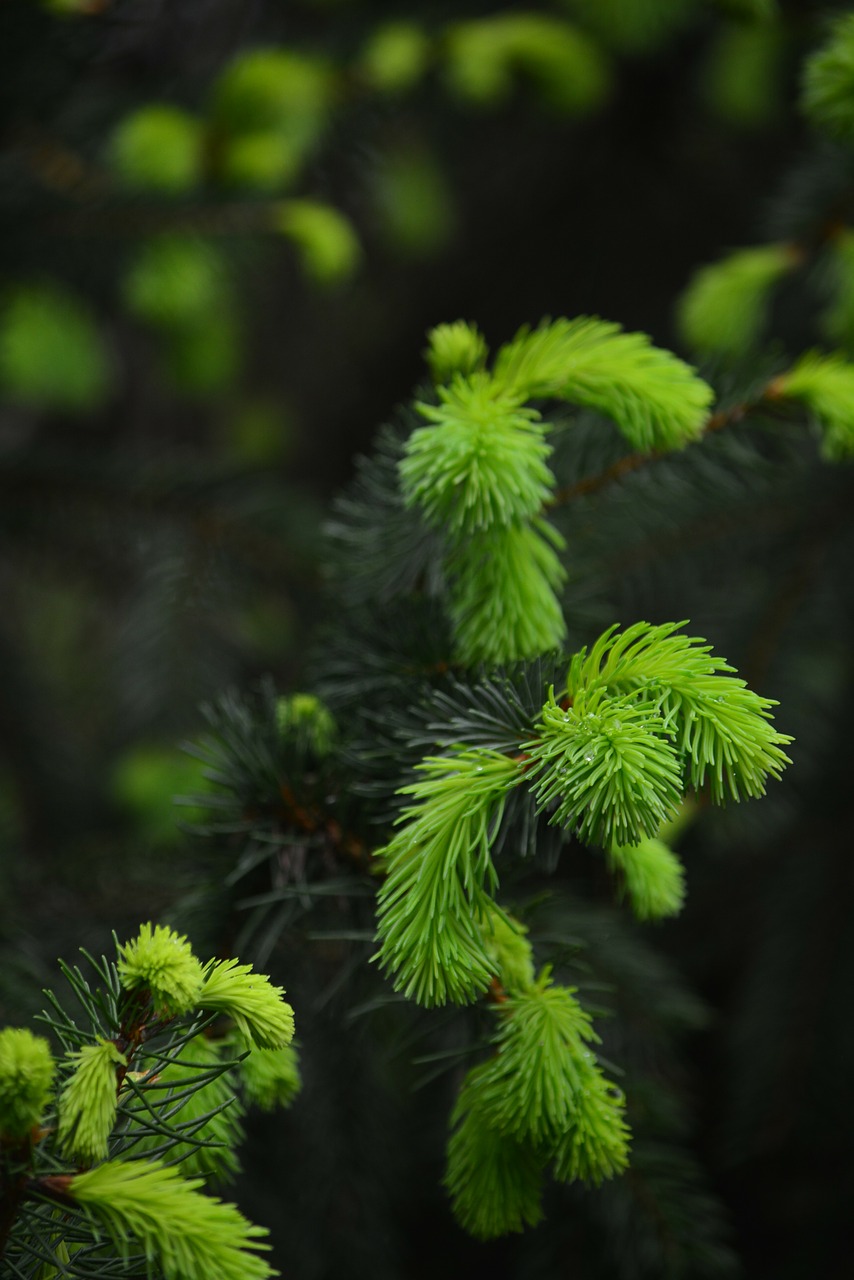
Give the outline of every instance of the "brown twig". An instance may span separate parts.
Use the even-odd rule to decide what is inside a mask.
[[[653,450],[646,452],[638,451],[624,456],[599,473],[589,476],[557,490],[543,508],[548,511],[581,497],[594,493],[629,474],[651,463],[670,456],[672,451]],[[775,380],[769,383],[754,400],[739,403],[726,410],[720,410],[710,415],[697,439],[701,440],[713,433],[737,424],[766,400],[773,400],[779,393],[775,392]]]

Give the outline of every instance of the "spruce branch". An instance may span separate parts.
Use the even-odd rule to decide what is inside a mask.
[[[693,351],[701,353],[719,352],[729,356],[740,356],[758,340],[763,326],[773,285],[802,263],[805,255],[799,245],[783,242],[752,247],[731,253],[719,261],[703,268],[695,274],[677,304],[677,320],[683,339]]]
[[[118,971],[123,985],[127,991],[150,991],[156,1012],[168,1017],[184,1014],[196,1005],[202,985],[202,969],[187,940],[168,927],[147,923],[141,927],[137,938],[119,947]]]
[[[470,1073],[470,1085],[477,1098],[478,1108],[497,1132],[541,1145],[557,1141],[565,1132],[585,1088],[589,1088],[590,1076],[598,1070],[590,1044],[598,1041],[590,1017],[575,998],[575,989],[553,985],[548,968],[530,989],[512,996],[495,1011],[499,1026],[495,1035],[496,1054]]]
[[[559,648],[566,634],[566,625],[557,592],[567,577],[557,553],[564,545],[561,535],[543,519],[480,532],[459,543],[448,557],[449,607],[458,659],[469,667],[478,663],[505,664],[524,659],[531,659]]]
[[[559,1181],[579,1181],[597,1186],[604,1180],[623,1173],[629,1165],[630,1130],[624,1119],[624,1095],[596,1069],[585,1074],[585,1086],[577,1096],[569,1124],[554,1149],[554,1175]]]
[[[778,778],[789,760],[782,748],[792,740],[772,728],[770,712],[776,702],[752,692],[723,659],[714,656],[703,640],[677,634],[678,624],[652,625],[640,622],[620,633],[615,626],[603,633],[589,652],[583,648],[571,661],[567,689],[575,710],[592,699],[595,704],[603,694],[650,699],[654,714],[660,717],[661,731],[672,736],[674,748],[685,761],[688,780],[695,791],[707,784],[712,801],[720,805],[728,797],[763,796],[767,777]],[[637,842],[616,838],[618,844]],[[652,828],[643,834],[656,836]]]
[[[490,1239],[536,1225],[542,1218],[541,1193],[543,1178],[543,1160],[532,1142],[505,1137],[492,1127],[478,1106],[476,1091],[468,1081],[463,1087],[451,1117],[453,1130],[448,1141],[444,1184],[450,1195],[453,1212],[462,1226],[478,1239]]]
[[[141,1244],[148,1259],[156,1258],[167,1280],[210,1280],[214,1276],[227,1280],[262,1280],[277,1274],[258,1253],[270,1247],[261,1241],[267,1230],[249,1223],[236,1207],[212,1196],[200,1194],[201,1180],[184,1180],[177,1170],[155,1161],[131,1162],[108,1161],[85,1173],[67,1177],[44,1178],[39,1189],[57,1196],[63,1205],[77,1207],[105,1231],[123,1258],[129,1255],[129,1238]]]
[[[48,1098],[55,1070],[55,1063],[47,1040],[34,1034],[25,1028],[5,1028],[0,1034],[0,1139],[13,1140],[24,1139],[39,1122]]]
[[[205,970],[203,983],[197,1001],[200,1008],[227,1015],[234,1021],[241,1033],[260,1048],[277,1049],[286,1046],[293,1037],[294,1019],[292,1007],[283,1000],[284,990],[272,984],[266,975],[254,972],[251,965],[242,965],[232,958],[217,962],[211,961]]]
[[[298,1048],[294,1042],[277,1049],[264,1049],[256,1047],[238,1035],[236,1047],[243,1053],[238,1069],[243,1092],[247,1102],[268,1111],[275,1107],[288,1106],[301,1089]]]
[[[62,1088],[59,1099],[59,1121],[56,1140],[66,1155],[87,1166],[107,1157],[109,1139],[116,1121],[117,1103],[117,1067],[127,1067],[128,1061],[113,1041],[99,1038],[95,1044],[87,1045],[71,1056],[72,1071]]]
[[[681,911],[685,895],[685,874],[682,862],[661,838],[647,837],[633,845],[612,845],[608,852],[608,861],[612,868],[621,872],[624,892],[638,920],[655,920],[676,915]]]
[[[496,751],[462,749],[448,756],[426,758],[418,768],[424,777],[401,792],[415,797],[418,802],[404,811],[401,830],[377,856],[387,874],[377,898],[377,926],[380,948],[375,957],[393,976],[395,988],[422,1004],[469,1003],[486,989],[495,972],[485,946],[482,928],[498,881],[490,854],[507,794],[521,779],[519,763]]]
[[[152,1059],[152,1068],[156,1073],[141,1090],[151,1110],[148,1115],[133,1112],[128,1134],[135,1157],[159,1155],[166,1137],[169,1160],[187,1177],[200,1176],[225,1180],[238,1172],[240,1166],[236,1150],[244,1135],[241,1121],[244,1110],[235,1094],[234,1063],[223,1056],[222,1045],[202,1033],[189,1040],[161,1066]],[[159,1096],[156,1105],[148,1100],[156,1089]]]
[[[437,325],[427,335],[428,344],[424,356],[436,384],[447,384],[458,374],[468,376],[484,368],[488,353],[486,341],[475,325],[462,321]]]
[[[854,365],[837,353],[828,354],[812,351],[803,355],[790,370],[776,378],[767,392],[771,396],[798,401],[804,404],[814,417],[820,429],[823,456],[832,462],[850,458],[854,452]]]
[[[653,346],[645,334],[623,332],[619,325],[596,318],[583,317],[544,322],[536,331],[524,328],[497,354],[493,376],[498,384],[527,399],[558,398],[599,410],[612,418],[634,448],[644,451],[679,448],[701,434],[713,396],[712,390],[690,367],[669,352]]]
[[[447,530],[453,536],[512,524],[535,515],[548,497],[555,480],[545,463],[551,452],[538,411],[524,407],[525,396],[509,390],[482,371],[464,377],[458,374],[449,386],[438,387],[439,406],[419,402],[415,407],[433,425],[417,429],[408,440],[400,468],[401,488],[407,505],[420,505],[428,524]]]
[[[682,797],[682,778],[679,758],[672,740],[673,736],[654,702],[629,696],[576,698],[571,706],[557,700],[552,689],[536,729],[537,736],[523,746],[528,755],[527,778],[542,809],[551,807],[550,822],[574,829],[583,842],[603,846],[635,843],[657,831],[661,823],[674,816]]]

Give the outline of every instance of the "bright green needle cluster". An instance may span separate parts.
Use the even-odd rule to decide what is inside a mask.
[[[624,1171],[628,1164],[630,1131],[623,1117],[624,1095],[596,1069],[585,1074],[585,1085],[577,1099],[577,1105],[565,1134],[555,1148],[553,1173],[558,1180],[569,1182],[580,1181],[595,1185]]]
[[[551,452],[537,410],[523,408],[524,397],[510,394],[481,371],[465,377],[457,375],[449,387],[438,387],[439,405],[418,404],[419,412],[434,425],[416,430],[408,441],[407,452],[400,465],[401,488],[407,505],[419,505],[430,523],[455,535],[501,526],[536,515],[550,494],[555,480],[545,463]]]
[[[241,1062],[239,1069],[242,1087],[246,1101],[268,1111],[278,1107],[287,1107],[300,1091],[301,1085],[298,1050],[293,1042],[278,1049],[261,1049],[241,1040],[239,1044],[240,1051],[251,1050]]]
[[[424,354],[435,384],[440,385],[449,383],[457,373],[466,376],[483,369],[488,355],[486,340],[475,325],[462,321],[437,325],[427,335],[428,345]]]
[[[607,855],[610,865],[621,873],[624,891],[637,918],[645,921],[674,916],[681,911],[685,895],[685,882],[684,869],[678,856],[660,838],[646,837],[634,845],[612,846]]]
[[[538,1221],[541,1177],[552,1162],[557,1178],[597,1183],[622,1171],[628,1163],[629,1130],[624,1120],[624,1096],[603,1076],[589,1044],[598,1041],[589,1016],[576,1001],[574,989],[554,985],[546,969],[534,985],[498,1006],[494,1056],[468,1073],[452,1121],[456,1127],[449,1142],[446,1182],[460,1223],[481,1237],[500,1235]]]
[[[679,301],[677,319],[682,338],[692,350],[703,353],[717,352],[735,357],[751,348],[759,337],[765,320],[770,293],[773,286],[797,265],[800,256],[792,246],[785,244],[771,244],[740,250],[698,271]]]
[[[490,853],[507,794],[521,779],[519,763],[496,751],[470,749],[442,757],[427,757],[418,768],[424,777],[401,791],[418,801],[402,814],[403,829],[379,855],[388,873],[378,895],[378,939],[381,944],[375,958],[392,974],[395,988],[424,1005],[470,1002],[486,989],[496,969],[487,952],[482,925],[498,882]]]
[[[293,694],[279,699],[276,705],[276,717],[279,730],[284,737],[292,739],[318,757],[327,756],[331,750],[337,734],[335,721],[330,711],[316,696],[309,694]]]
[[[505,1137],[492,1128],[477,1105],[477,1090],[467,1081],[463,1086],[451,1118],[454,1128],[448,1143],[444,1184],[450,1194],[454,1213],[463,1228],[478,1239],[489,1239],[537,1225],[543,1217],[541,1202],[543,1178],[543,1163],[532,1143]]]
[[[557,1140],[565,1131],[580,1092],[588,1085],[594,1057],[587,1045],[598,1040],[590,1017],[575,998],[574,989],[553,985],[547,970],[531,990],[516,995],[499,1008],[500,1024],[496,1039],[498,1051],[488,1062],[476,1069],[479,1104],[495,1129],[504,1134],[543,1143]]]
[[[484,946],[502,988],[509,993],[524,992],[533,986],[535,979],[534,963],[532,946],[526,937],[527,928],[504,912],[488,904],[482,929]]]
[[[770,712],[775,703],[752,692],[702,640],[681,634],[676,623],[653,626],[643,621],[621,632],[614,626],[571,659],[565,690],[551,691],[529,736],[513,754],[459,746],[449,755],[426,758],[418,768],[423,777],[402,791],[417,800],[401,815],[402,829],[379,855],[388,874],[378,894],[378,959],[393,976],[395,987],[422,1004],[467,1003],[486,990],[494,976],[522,997],[532,985],[531,951],[522,933],[491,900],[498,883],[491,855],[508,793],[517,786],[527,787],[552,824],[571,829],[583,842],[604,848],[641,920],[677,914],[684,897],[684,871],[665,840],[686,819],[685,792],[703,789],[715,804],[763,795],[769,778],[779,778],[789,759],[783,748],[792,740],[774,729]]]
[[[800,358],[792,369],[775,380],[773,387],[774,394],[802,402],[814,414],[822,434],[822,452],[825,458],[835,461],[847,458],[854,454],[854,364],[835,354],[827,355],[817,352],[809,352]]]
[[[257,1252],[270,1247],[260,1242],[267,1230],[249,1223],[235,1206],[200,1192],[201,1180],[184,1180],[178,1170],[153,1160],[124,1163],[116,1161],[106,1162],[69,1180],[65,1193],[93,1217],[109,1236],[121,1255],[127,1258],[131,1242],[141,1245],[148,1259],[156,1259],[166,1280],[265,1280],[276,1273]]]
[[[187,939],[166,926],[153,926],[150,922],[142,925],[136,939],[119,946],[118,972],[123,986],[129,991],[150,991],[155,1010],[167,1017],[181,1016],[197,1006],[203,980],[202,965],[194,955]]]
[[[113,134],[110,151],[110,164],[120,182],[128,188],[155,191],[176,196],[191,189],[201,181],[204,161],[204,136],[202,123],[185,111],[167,104],[152,103],[137,110],[120,122]]]
[[[358,69],[361,76],[375,91],[392,95],[405,92],[420,80],[430,64],[432,50],[430,38],[421,28],[408,21],[393,20],[383,23],[372,30],[360,56]]]
[[[167,927],[147,923],[127,944],[117,944],[117,964],[87,956],[101,983],[93,988],[79,969],[63,965],[63,972],[85,1016],[79,1024],[50,992],[51,1011],[42,1016],[67,1049],[55,1095],[51,1097],[55,1066],[47,1041],[14,1027],[0,1032],[0,1167],[7,1188],[16,1187],[7,1236],[12,1255],[36,1258],[38,1275],[51,1274],[94,1255],[97,1272],[135,1269],[142,1252],[146,1269],[166,1280],[264,1280],[275,1273],[261,1255],[266,1231],[249,1223],[235,1207],[199,1192],[205,1179],[225,1179],[239,1170],[235,1149],[243,1136],[241,1095],[266,1107],[290,1101],[300,1085],[296,1057],[291,1047],[293,1012],[266,976],[232,960],[199,964],[186,939]],[[17,1213],[18,1186],[48,1207],[39,1220]],[[214,1036],[208,1011],[229,1017],[233,1025],[222,1038]]]
[[[284,990],[273,985],[267,976],[254,972],[251,965],[241,965],[237,960],[229,959],[217,962],[211,961],[205,971],[203,984],[197,1002],[200,1008],[229,1016],[244,1036],[260,1048],[277,1049],[289,1044],[294,1032],[294,1017],[292,1008],[283,998]]]
[[[5,1028],[0,1033],[0,1138],[23,1139],[40,1120],[48,1099],[55,1069],[54,1061],[47,1040],[34,1035],[26,1028]]]
[[[545,13],[506,12],[452,25],[445,34],[448,64],[447,74],[453,88],[459,95],[484,105],[501,102],[512,91],[517,75],[521,74],[538,89],[545,101],[556,110],[573,114],[589,110],[599,104],[608,89],[608,71],[599,49],[585,34],[561,18]]]
[[[630,844],[656,832],[663,821],[675,815],[682,796],[682,771],[668,731],[653,702],[638,700],[630,696],[588,698],[569,706],[556,700],[553,689],[536,728],[537,737],[524,746],[530,757],[529,779],[541,808],[554,806],[549,821],[575,830],[582,842],[599,845]]]
[[[561,535],[544,520],[537,520],[475,534],[449,556],[450,599],[449,606],[458,658],[466,665],[507,663],[536,656],[560,648],[566,634],[566,625],[557,592],[567,576],[556,552],[565,545]]]
[[[169,1159],[187,1177],[199,1176],[223,1181],[234,1176],[240,1169],[236,1148],[245,1137],[242,1123],[243,1109],[235,1095],[233,1074],[226,1069],[220,1045],[204,1035],[197,1035],[183,1045],[178,1054],[146,1084],[146,1099],[157,1098],[158,1115],[168,1114],[168,1125],[175,1131],[177,1140],[169,1147]],[[155,1151],[163,1142],[163,1132],[159,1130],[142,1137],[133,1145],[134,1156]]]
[[[362,255],[361,245],[352,222],[331,205],[316,200],[290,199],[278,203],[273,212],[272,223],[274,229],[295,245],[307,273],[319,283],[329,285],[344,279],[356,270]]]
[[[559,557],[564,541],[542,516],[555,491],[555,480],[546,462],[551,456],[547,424],[529,401],[549,399],[593,407],[612,417],[634,447],[645,451],[679,448],[703,432],[713,391],[672,353],[654,347],[644,334],[624,333],[618,325],[592,318],[544,322],[535,332],[525,327],[497,353],[492,372],[486,370],[487,347],[479,331],[462,321],[432,330],[426,355],[437,386],[438,404],[418,403],[417,408],[430,424],[411,433],[398,469],[404,505],[418,507],[427,522],[442,532],[446,542],[444,562],[457,659],[466,665],[499,664],[533,658],[560,646],[567,632],[558,593],[567,575]]]
[[[778,778],[790,760],[782,748],[792,740],[774,730],[770,712],[776,703],[751,691],[724,660],[713,655],[705,641],[678,633],[678,623],[653,626],[642,621],[621,632],[613,626],[600,637],[589,652],[583,648],[571,661],[566,693],[575,711],[585,717],[614,698],[633,700],[636,706],[652,706],[649,726],[676,755],[689,783],[695,790],[706,787],[713,803],[763,795],[768,777]],[[645,827],[643,835],[655,836],[658,830]],[[616,843],[637,843],[618,837]]]
[[[117,1109],[117,1085],[116,1066],[127,1066],[127,1060],[113,1041],[99,1038],[95,1044],[87,1045],[69,1057],[74,1069],[60,1091],[57,1139],[65,1155],[85,1166],[107,1158],[108,1141],[115,1124]]]
[[[843,16],[834,26],[830,40],[806,61],[804,70],[801,105],[808,118],[821,130],[833,138],[843,142],[854,141],[854,15],[849,13]]]
[[[611,417],[633,447],[640,450],[669,450],[681,447],[701,434],[714,395],[711,389],[691,368],[668,351],[654,347],[645,333],[624,333],[618,324],[588,317],[545,322],[533,332],[525,326],[498,354],[494,368],[495,382],[525,399],[556,398],[593,408]]]

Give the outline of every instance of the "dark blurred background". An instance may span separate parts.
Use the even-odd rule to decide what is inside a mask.
[[[281,689],[299,688],[314,627],[331,605],[322,599],[324,514],[377,428],[422,379],[425,332],[458,317],[477,322],[493,347],[543,316],[600,314],[684,354],[673,306],[695,270],[730,249],[791,233],[807,193],[836,182],[847,161],[824,155],[796,108],[802,58],[823,38],[831,5],[744,0],[567,0],[535,5],[246,0],[1,0],[0,20],[0,927],[5,941],[0,998],[11,1021],[38,1007],[56,959],[164,912],[192,887],[202,855],[180,833],[171,797],[200,787],[199,765],[178,747],[201,732],[200,703],[270,672]],[[763,984],[745,965],[744,939],[770,925],[761,905],[777,893],[784,914],[815,899],[815,927],[788,921],[760,958],[771,990],[805,981],[790,1034],[851,999],[836,945],[846,926],[847,758],[842,725],[815,733],[829,750],[820,786],[810,774],[775,851],[764,850],[735,880],[722,848],[695,872],[696,914],[663,936],[679,967],[716,1010],[752,1025]],[[780,1101],[746,1154],[720,1149],[715,1079],[739,1051],[737,1035],[696,1041],[701,1142],[713,1160],[750,1276],[834,1275],[845,1215],[832,1187],[851,1187],[849,1147],[791,1138],[800,1125]],[[826,680],[812,669],[797,578],[814,572],[807,554],[777,601],[821,700],[850,703],[849,638],[837,635]],[[822,1121],[829,1125],[853,1058],[843,1031],[789,1062],[786,1090],[819,1089],[816,1062],[824,1061]],[[731,603],[723,564],[711,555],[692,585],[709,639]],[[774,341],[796,354],[812,341],[810,304],[795,294],[780,296]],[[802,1215],[810,1238],[826,1213],[833,1226],[819,1266],[815,1237],[793,1252],[787,1231]],[[270,1170],[256,1152],[258,1216],[276,1217]],[[726,543],[728,565],[763,576],[756,550]],[[746,655],[765,679],[775,657],[742,639]],[[826,947],[795,960],[792,938],[825,941]],[[460,1265],[476,1267],[485,1255],[458,1241]],[[825,870],[799,886],[804,856]],[[652,611],[636,584],[623,599]],[[755,1070],[774,1073],[779,1044]],[[781,1158],[803,1176],[782,1179]]]

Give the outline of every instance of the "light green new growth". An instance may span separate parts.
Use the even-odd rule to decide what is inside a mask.
[[[201,181],[204,149],[204,136],[201,123],[187,112],[170,105],[153,103],[138,110],[121,121],[113,133],[110,148],[110,161],[117,176],[126,187],[175,195],[187,192]]]
[[[847,13],[838,20],[828,43],[809,58],[804,67],[801,106],[807,116],[818,128],[839,141],[848,142],[854,140],[854,14]]]
[[[107,1158],[108,1140],[115,1124],[117,1108],[117,1089],[116,1066],[127,1066],[127,1060],[113,1042],[99,1037],[95,1044],[87,1045],[69,1057],[74,1069],[62,1088],[59,1098],[57,1140],[65,1155],[81,1164],[88,1165]]]
[[[463,1228],[479,1239],[491,1239],[509,1232],[520,1232],[527,1226],[534,1226],[542,1219],[541,1194],[544,1161],[531,1143],[502,1136],[490,1126],[477,1106],[475,1091],[468,1082],[463,1087],[451,1118],[454,1126],[447,1148],[447,1171],[443,1182],[451,1196],[453,1211]]]
[[[494,1056],[471,1072],[469,1078],[479,1109],[496,1131],[518,1139],[529,1139],[540,1145],[558,1141],[567,1129],[583,1089],[588,1088],[591,1075],[598,1071],[594,1055],[587,1046],[598,1041],[589,1016],[575,998],[575,989],[552,985],[547,969],[530,990],[516,994],[495,1009],[499,1024],[495,1040],[498,1049]]]
[[[832,302],[822,317],[822,329],[831,342],[844,349],[847,355],[854,353],[854,231],[847,228],[834,236],[830,250],[832,263],[833,297]]]
[[[200,1034],[184,1044],[176,1057],[160,1070],[147,1087],[147,1095],[156,1097],[159,1119],[187,1136],[187,1141],[176,1140],[169,1148],[169,1160],[186,1176],[212,1177],[222,1181],[234,1176],[240,1167],[235,1148],[244,1138],[242,1122],[243,1109],[235,1095],[233,1073],[223,1070],[223,1056],[216,1042]],[[142,1137],[133,1147],[134,1156],[155,1150],[163,1141],[162,1132],[156,1132]]]
[[[41,1119],[50,1092],[55,1066],[47,1039],[34,1035],[26,1028],[5,1028],[0,1033],[0,1138],[15,1140],[24,1138]]]
[[[454,631],[456,656],[464,665],[509,663],[516,660],[533,658],[561,647],[566,634],[566,625],[557,592],[567,575],[556,553],[565,544],[562,537],[547,521],[538,519],[529,523],[488,530],[462,541],[447,560],[450,579],[449,611]]]
[[[379,26],[371,32],[359,58],[358,72],[367,84],[377,92],[392,94],[405,92],[421,79],[431,61],[432,45],[430,37],[418,26],[408,21],[390,21]]]
[[[497,1052],[486,1062],[468,1072],[452,1117],[455,1128],[448,1145],[445,1184],[451,1192],[454,1212],[464,1227],[484,1239],[520,1229],[539,1220],[541,1174],[553,1160],[557,1178],[597,1183],[622,1171],[627,1165],[630,1133],[624,1119],[624,1096],[602,1075],[589,1044],[598,1040],[588,1015],[576,1001],[573,989],[553,985],[546,969],[534,985],[495,1008],[499,1026],[494,1040]]]
[[[685,804],[685,790],[704,788],[713,802],[763,795],[768,778],[778,778],[789,761],[783,749],[790,739],[771,724],[773,701],[754,694],[702,640],[677,633],[678,624],[639,623],[620,633],[614,626],[571,659],[565,694],[551,692],[528,741],[512,754],[460,746],[447,756],[426,758],[418,768],[423,777],[401,792],[417,799],[401,816],[402,829],[379,855],[388,874],[378,895],[378,958],[398,989],[422,1004],[467,1003],[486,990],[494,976],[520,998],[532,987],[531,949],[492,898],[498,883],[491,853],[509,789],[523,782],[553,823],[572,829],[583,842],[601,846],[622,873],[625,888],[640,919],[676,914],[685,895],[682,866],[663,840],[691,815]]]
[[[817,352],[809,352],[802,356],[792,369],[775,380],[773,390],[775,394],[803,402],[815,416],[822,433],[822,453],[827,460],[838,461],[851,456],[854,451],[854,365],[835,354],[827,355]]]
[[[489,854],[501,817],[507,792],[521,780],[519,763],[495,751],[466,749],[444,757],[427,757],[418,767],[423,777],[400,793],[416,796],[417,803],[402,813],[403,828],[388,846],[377,854],[388,872],[378,895],[378,939],[381,945],[376,957],[393,976],[394,986],[421,1004],[469,1003],[486,989],[496,970],[487,953],[481,928],[498,880]]]
[[[628,1166],[630,1131],[624,1119],[624,1098],[622,1093],[595,1068],[585,1074],[584,1088],[576,1095],[573,1113],[567,1131],[560,1139],[555,1150],[554,1175],[561,1181],[580,1181],[595,1185],[622,1172]]]
[[[254,972],[251,965],[240,965],[234,958],[217,962],[209,962],[197,1003],[201,1008],[228,1015],[235,1023],[242,1034],[260,1048],[277,1049],[289,1043],[294,1033],[294,1017],[292,1008],[283,998],[284,990],[272,984],[267,976]]]
[[[447,59],[447,74],[453,89],[462,96],[481,104],[491,104],[501,101],[511,92],[516,74],[520,72],[536,85],[544,99],[557,110],[574,113],[589,110],[601,102],[608,89],[608,71],[601,53],[585,35],[568,23],[552,15],[519,12],[499,14],[453,25],[445,33],[444,45]]]
[[[512,917],[488,905],[482,929],[484,948],[493,966],[502,988],[510,994],[527,991],[534,984],[535,976],[532,946],[525,936],[528,929]]]
[[[641,920],[654,920],[676,915],[681,911],[685,895],[685,882],[684,869],[679,858],[661,839],[648,837],[634,845],[612,846],[608,852],[608,862],[622,873],[624,891],[637,918]]]
[[[475,325],[462,321],[437,325],[428,334],[428,346],[424,354],[434,380],[438,384],[449,383],[455,374],[466,376],[483,369],[488,353],[486,341]]]
[[[298,1051],[293,1042],[279,1049],[262,1049],[251,1046],[247,1041],[240,1039],[237,1047],[240,1052],[250,1048],[249,1054],[240,1062],[239,1073],[246,1101],[268,1111],[278,1107],[286,1107],[293,1101],[301,1087]]]
[[[509,393],[482,371],[465,377],[457,375],[449,387],[439,386],[440,405],[418,404],[417,409],[434,425],[416,430],[410,438],[399,467],[402,491],[407,506],[419,505],[430,523],[455,535],[507,525],[536,515],[552,491],[555,479],[545,463],[551,452],[537,411],[521,407],[525,397]]]
[[[333,70],[322,60],[284,48],[251,49],[230,62],[217,81],[212,100],[212,115],[219,125],[230,133],[246,136],[280,135],[304,152],[315,141],[326,121],[335,90]]]
[[[53,408],[76,414],[91,412],[104,402],[114,383],[114,370],[94,316],[86,305],[73,294],[53,284],[28,284],[19,286],[0,299],[0,390],[4,398],[26,406]]]
[[[642,621],[620,632],[614,626],[600,636],[588,654],[586,647],[572,658],[566,691],[576,713],[584,717],[599,710],[600,700],[621,697],[647,708],[648,726],[654,733],[672,735],[672,747],[684,764],[686,779],[695,790],[707,785],[713,803],[763,795],[768,777],[778,778],[790,760],[782,748],[792,740],[773,729],[770,710],[776,703],[751,691],[742,680],[729,674],[733,669],[724,660],[713,655],[704,640],[675,633],[681,624],[667,623],[656,627]],[[613,844],[635,844],[643,836],[656,836],[657,829],[648,826],[629,839],[614,835]]]
[[[768,298],[773,285],[799,263],[799,252],[788,244],[771,244],[737,251],[697,272],[678,302],[677,320],[682,338],[693,350],[704,353],[717,352],[736,356],[750,348],[759,338],[766,317]]]
[[[150,991],[155,1009],[166,1017],[180,1016],[198,1005],[203,979],[202,965],[193,954],[188,940],[166,926],[147,924],[140,927],[138,938],[118,947],[119,957],[117,967],[122,985],[129,991],[146,990]]]
[[[624,333],[618,324],[587,317],[546,322],[533,331],[524,326],[512,341],[499,351],[494,368],[495,382],[524,399],[558,398],[597,409],[612,418],[634,448],[647,451],[677,449],[701,434],[713,397],[712,389],[690,367],[668,351],[654,347],[644,333]]]
[[[320,283],[329,284],[345,279],[355,271],[361,258],[361,246],[353,225],[347,217],[331,205],[317,201],[301,199],[281,201],[273,212],[273,228],[293,243],[299,253],[303,267],[310,276]]]
[[[164,329],[192,326],[208,318],[211,309],[225,304],[227,289],[225,265],[221,256],[210,244],[199,238],[186,235],[167,235],[154,238],[143,243],[133,260],[124,282],[124,299],[130,311],[145,321]]]
[[[538,736],[523,747],[529,756],[528,780],[542,809],[555,804],[550,822],[575,829],[581,841],[606,847],[634,843],[656,833],[661,823],[674,815],[682,798],[682,768],[670,732],[652,701],[627,697],[590,696],[567,705],[557,702],[553,689],[536,728]]]
[[[69,1179],[66,1193],[105,1229],[121,1255],[127,1258],[131,1243],[140,1243],[148,1259],[157,1261],[166,1280],[264,1280],[276,1273],[256,1251],[270,1248],[259,1240],[267,1230],[249,1223],[235,1206],[200,1192],[201,1180],[184,1180],[178,1170],[155,1161],[128,1162],[106,1162],[89,1171]]]
[[[279,730],[283,737],[301,739],[319,757],[327,755],[331,749],[337,733],[335,721],[330,711],[316,696],[309,694],[295,694],[279,698],[276,704],[276,719]]]

